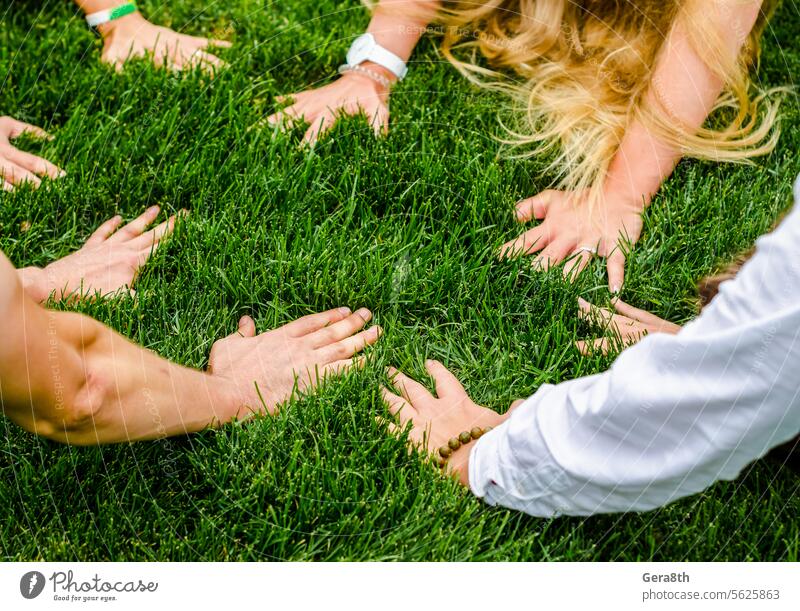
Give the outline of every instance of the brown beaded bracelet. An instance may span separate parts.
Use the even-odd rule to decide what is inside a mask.
[[[463,431],[456,437],[451,438],[447,444],[438,448],[438,454],[435,456],[437,465],[441,468],[444,468],[452,454],[462,446],[472,441],[478,439],[483,435],[489,432],[493,428],[489,426],[484,428],[475,427],[468,431]]]

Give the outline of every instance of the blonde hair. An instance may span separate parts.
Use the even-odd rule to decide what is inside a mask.
[[[649,131],[688,157],[741,163],[772,151],[778,138],[777,119],[778,104],[752,83],[749,74],[760,53],[759,39],[775,1],[767,1],[738,58],[726,51],[726,34],[708,25],[709,0],[499,0],[477,1],[459,0],[445,3],[436,20],[443,26],[441,52],[460,72],[477,85],[503,91],[515,101],[515,122],[506,126],[503,142],[515,148],[517,157],[547,156],[547,171],[555,173],[554,187],[573,190],[599,189],[628,124],[638,119]],[[652,78],[658,54],[672,25],[679,21],[695,51],[725,86],[715,105],[712,120],[698,130],[687,129],[660,100]],[[656,104],[641,103],[650,88],[654,86]],[[478,59],[481,54],[491,67]]]

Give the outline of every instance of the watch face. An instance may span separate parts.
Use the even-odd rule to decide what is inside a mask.
[[[375,42],[374,37],[370,34],[363,34],[356,39],[352,44],[347,54],[347,63],[350,65],[357,65],[367,60],[369,55],[375,46]]]

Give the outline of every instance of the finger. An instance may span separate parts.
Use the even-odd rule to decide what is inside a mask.
[[[610,291],[614,294],[619,294],[624,281],[625,255],[621,249],[618,247],[609,254],[606,261],[609,286]]]
[[[597,353],[608,354],[611,347],[610,345],[609,338],[600,338],[588,341],[584,340],[575,341],[575,345],[581,354],[589,356]]]
[[[386,387],[382,387],[381,390],[382,397],[390,413],[399,419],[402,429],[410,421],[412,421],[418,414],[412,405],[402,398],[389,391]]]
[[[328,109],[313,119],[313,123],[310,119],[311,126],[305,133],[300,144],[307,146],[314,146],[319,139],[332,128],[336,121],[336,116],[334,112]]]
[[[227,67],[227,63],[210,53],[202,50],[197,50],[192,55],[190,59],[191,65],[200,65],[204,70],[212,72]]]
[[[2,189],[9,192],[14,191],[14,185],[6,181],[0,177],[0,182],[2,182]]]
[[[147,227],[153,222],[160,212],[160,206],[152,206],[135,219],[127,224],[108,239],[114,242],[121,242],[130,240],[141,235]]]
[[[382,333],[382,329],[377,326],[373,327],[335,343],[331,344],[320,349],[320,353],[324,361],[331,362],[342,359],[348,358],[364,349],[366,346],[374,344],[380,337]]]
[[[350,308],[345,307],[341,307],[326,311],[305,316],[284,325],[284,329],[291,337],[299,337],[309,334],[330,324],[340,321],[351,313]]]
[[[338,376],[353,368],[359,369],[363,367],[366,361],[366,355],[361,355],[351,359],[344,359],[332,362],[324,366],[321,370],[324,376]]]
[[[526,222],[532,219],[542,219],[546,216],[548,208],[557,191],[551,190],[546,190],[534,196],[524,199],[517,203],[515,212],[517,221],[522,222]]]
[[[12,161],[18,165],[40,176],[47,176],[53,179],[60,178],[66,174],[62,169],[47,160],[27,152],[13,148],[6,152],[6,156]]]
[[[149,231],[131,240],[131,246],[144,250],[149,249],[171,234],[174,230],[177,218],[174,214],[168,219]]]
[[[569,281],[574,281],[587,266],[593,257],[593,254],[584,250],[574,254],[564,265],[563,273],[565,278]]]
[[[535,269],[546,270],[561,263],[567,256],[573,247],[572,241],[565,239],[557,239],[551,243],[534,258],[532,265]]]
[[[545,248],[548,244],[549,240],[547,221],[527,231],[517,238],[504,244],[500,249],[500,257],[505,258],[510,258],[533,253]]]
[[[232,48],[233,43],[230,41],[219,39],[207,39],[201,38],[199,39],[205,42],[204,47]]]
[[[457,396],[460,397],[466,394],[460,382],[441,362],[434,360],[427,360],[425,364],[428,371],[434,380],[437,396],[441,399],[445,399]]]
[[[395,388],[399,390],[402,397],[412,405],[419,412],[421,406],[433,401],[434,397],[424,386],[393,367],[388,367],[388,374]]]
[[[578,298],[579,310],[578,314],[581,319],[597,326],[606,327],[619,334],[627,335],[633,326],[639,331],[641,328],[638,322],[623,315],[615,314],[610,310],[606,308],[600,308],[591,304],[582,298]]]
[[[5,181],[15,185],[20,185],[26,182],[29,182],[37,188],[41,183],[41,180],[36,175],[24,168],[10,162],[3,165],[3,177]]]
[[[375,419],[376,423],[380,426],[385,427],[390,435],[398,437],[403,433],[404,429],[387,419],[376,415]]]
[[[309,335],[313,348],[319,348],[340,341],[352,335],[364,327],[364,326],[372,317],[372,313],[366,308],[361,308],[354,313],[348,316],[342,320],[321,329]]]
[[[385,105],[380,104],[370,112],[368,116],[372,127],[376,136],[385,136],[388,134],[389,126],[389,110]]]
[[[277,125],[288,130],[298,123],[306,119],[305,112],[305,103],[297,102],[296,103],[267,117],[267,123],[274,126]],[[308,121],[313,121],[313,115],[310,115]]]
[[[602,325],[609,324],[613,317],[613,312],[605,308],[598,307],[579,297],[577,301],[579,306],[578,317],[582,320],[586,322],[598,325]]]
[[[646,324],[660,325],[664,323],[665,321],[657,316],[644,310],[637,308],[626,303],[617,298],[612,301],[612,303],[616,311],[629,318]]]
[[[256,334],[256,328],[254,320],[249,316],[245,315],[240,318],[237,325],[237,330],[228,336],[228,338],[253,338]]]
[[[15,119],[11,119],[11,129],[9,135],[9,139],[14,139],[23,134],[28,134],[37,138],[46,139],[52,139],[52,136],[42,129],[36,126]]]
[[[121,215],[117,215],[106,221],[99,226],[86,241],[84,245],[93,245],[101,243],[107,239],[118,228],[122,221]]]

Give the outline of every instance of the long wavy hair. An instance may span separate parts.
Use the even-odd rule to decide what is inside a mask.
[[[773,150],[778,137],[777,118],[778,102],[754,84],[749,75],[758,62],[760,36],[778,0],[766,0],[756,24],[738,57],[731,57],[724,43],[731,33],[716,30],[707,17],[709,0],[457,0],[445,2],[434,19],[440,29],[442,54],[472,83],[504,92],[514,101],[511,121],[503,121],[506,135],[500,138],[519,156],[536,156],[545,159],[555,187],[574,190],[599,189],[628,124],[636,120],[687,157],[743,163]],[[666,109],[642,102],[652,83],[657,56],[673,24],[679,22],[696,52],[725,85],[708,122],[698,130],[689,130]],[[742,0],[715,0],[722,3]]]

